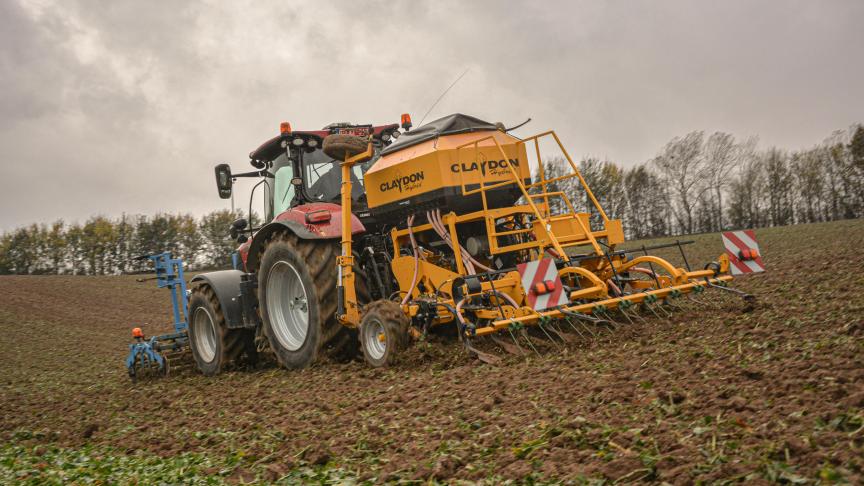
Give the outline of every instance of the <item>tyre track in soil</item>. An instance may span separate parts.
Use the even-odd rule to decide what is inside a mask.
[[[611,336],[528,359],[508,358],[503,366],[493,368],[464,357],[456,343],[415,347],[400,368],[371,371],[361,364],[325,364],[295,373],[271,368],[231,372],[211,380],[190,371],[142,386],[131,387],[122,365],[131,326],[143,323],[148,334],[170,329],[168,292],[129,277],[0,277],[0,436],[7,440],[24,431],[35,436],[29,440],[77,447],[87,442],[167,455],[188,451],[217,455],[243,453],[241,468],[274,477],[301,463],[329,463],[381,478],[519,478],[531,473],[550,479],[592,476],[629,480],[642,478],[682,483],[745,476],[815,478],[826,471],[837,472],[853,482],[861,481],[864,392],[864,299],[860,296],[864,258],[855,250],[864,237],[864,222],[853,221],[757,231],[770,272],[736,281],[735,285],[760,297],[756,310],[744,314],[736,298],[712,294],[712,307],[693,307],[664,322],[654,318],[620,330]],[[699,235],[690,260],[706,262],[721,251],[718,235]]]

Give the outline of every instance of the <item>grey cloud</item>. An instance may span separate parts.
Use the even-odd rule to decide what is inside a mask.
[[[408,111],[418,120],[443,89],[467,67],[469,73],[435,108],[428,119],[458,111],[512,124],[532,116],[535,120],[524,132],[554,128],[574,155],[604,155],[628,166],[651,158],[669,138],[696,129],[729,131],[739,136],[759,135],[764,143],[793,148],[809,146],[836,129],[861,120],[864,109],[860,88],[864,67],[857,59],[864,44],[864,3],[841,0],[824,2],[715,2],[705,1],[621,2],[384,2],[52,2],[23,5],[0,1],[0,145],[3,149],[0,228],[59,218],[83,220],[90,215],[187,211],[197,214],[225,206],[213,189],[212,164],[227,161],[242,169],[249,151],[274,134],[281,120],[290,120],[295,127],[319,127],[336,120],[385,123]]]

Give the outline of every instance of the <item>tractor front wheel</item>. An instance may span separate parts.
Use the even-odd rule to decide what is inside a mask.
[[[386,367],[394,364],[399,354],[408,347],[409,339],[408,330],[410,322],[398,303],[387,300],[379,300],[368,305],[364,311],[359,330],[359,338],[365,360],[371,367]]]

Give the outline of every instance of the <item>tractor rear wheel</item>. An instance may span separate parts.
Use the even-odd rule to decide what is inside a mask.
[[[387,300],[379,300],[368,305],[364,311],[360,326],[359,335],[362,352],[367,363],[373,367],[385,367],[394,364],[399,354],[408,347],[409,339],[408,332],[410,321],[398,303]]]
[[[229,364],[237,360],[245,353],[247,360],[254,363],[257,359],[257,352],[254,342],[254,332],[247,329],[229,329],[227,325],[217,297],[211,288],[207,285],[201,285],[193,289],[189,301],[189,326],[188,330],[190,347],[197,365],[204,375],[211,376],[218,374]]]
[[[321,350],[332,341],[343,328],[336,320],[336,257],[339,251],[338,243],[330,240],[302,240],[289,233],[279,233],[272,238],[265,248],[258,271],[260,308],[265,334],[280,365],[287,368],[300,368],[308,366],[316,361]]]

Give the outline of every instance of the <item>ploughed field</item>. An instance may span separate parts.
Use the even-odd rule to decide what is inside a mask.
[[[464,355],[458,343],[437,341],[416,345],[398,368],[372,371],[359,361],[347,364],[325,363],[304,371],[288,371],[269,366],[206,378],[191,370],[132,387],[122,364],[132,325],[141,325],[148,334],[169,330],[169,293],[128,277],[21,276],[0,278],[0,482],[189,482],[409,481],[564,482],[587,483],[653,481],[674,483],[741,481],[815,482],[864,481],[864,225],[857,221],[756,230],[769,273],[736,279],[732,285],[756,295],[759,303],[748,312],[739,298],[713,291],[663,320],[647,313],[644,319],[590,339],[575,339],[561,349],[547,343],[525,357],[507,355],[502,365],[490,366]],[[719,234],[693,236],[697,243],[688,247],[690,262],[706,263],[723,251]]]

